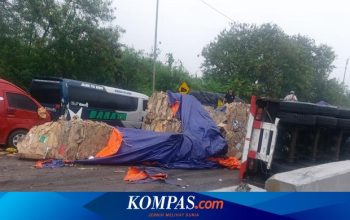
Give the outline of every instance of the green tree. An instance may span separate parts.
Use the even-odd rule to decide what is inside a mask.
[[[118,68],[115,74],[116,82],[116,86],[126,89],[133,90],[150,95],[152,94],[152,81],[153,59],[152,54],[146,54],[141,51],[137,51],[132,48],[124,47],[122,55],[118,60]],[[186,71],[181,62],[175,62],[175,58],[169,52],[168,57],[165,63],[158,61],[156,63],[156,91],[164,91],[169,90],[176,91],[182,82],[187,82],[192,90],[202,90],[202,79],[193,77]]]
[[[248,97],[253,93],[276,98],[284,97],[291,90],[295,90],[300,99],[306,101],[316,101],[323,100],[327,97],[330,100],[334,100],[327,89],[327,85],[330,84],[337,87],[337,91],[341,89],[339,84],[335,81],[329,81],[329,75],[334,67],[332,64],[335,58],[333,50],[327,45],[316,45],[313,39],[299,35],[293,36],[287,35],[279,26],[272,24],[264,24],[260,26],[255,25],[234,23],[228,30],[222,31],[215,40],[205,47],[202,52],[205,59],[203,65],[204,79],[211,84],[215,84],[215,90],[219,85],[223,89],[234,88],[241,96]]]
[[[117,67],[117,58],[121,55],[120,46],[118,42],[120,29],[110,24],[113,20],[113,9],[111,9],[111,1],[97,0],[86,1],[76,0],[65,0],[61,1],[55,0],[11,0],[2,0],[0,4],[0,10],[1,14],[0,23],[1,30],[0,37],[0,76],[4,77],[21,85],[27,85],[32,77],[37,76],[58,76],[110,84],[116,83],[113,77]]]

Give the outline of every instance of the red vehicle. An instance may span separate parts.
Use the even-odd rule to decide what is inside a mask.
[[[0,145],[6,144],[9,146],[17,146],[18,141],[27,133],[29,129],[36,125],[51,121],[51,117],[50,116],[39,103],[24,91],[10,82],[0,79]]]

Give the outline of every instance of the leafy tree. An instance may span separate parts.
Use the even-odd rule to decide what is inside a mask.
[[[66,0],[62,1],[56,0],[20,0],[2,0],[0,4],[0,11],[2,15],[0,19],[0,25],[1,29],[0,38],[0,75],[21,85],[27,85],[32,77],[37,76],[57,76],[91,81],[109,84],[116,83],[113,77],[116,70],[116,59],[121,56],[120,46],[118,42],[120,29],[117,27],[110,25],[113,18],[113,11],[110,6],[112,1],[96,0],[87,1],[75,0]]]
[[[119,38],[121,30],[117,27],[110,24],[114,19],[110,1],[102,0],[91,0],[87,1],[77,0],[27,0],[23,1],[17,0],[1,0],[0,5],[1,16],[0,21],[0,76],[24,87],[28,86],[32,78],[36,76],[55,76],[75,79],[104,84],[151,94],[153,61],[151,55],[120,45]],[[166,63],[158,61],[157,65],[156,90],[176,90],[182,81],[187,81],[190,85],[193,81],[194,88],[200,88],[199,80],[194,80],[185,69],[180,62],[176,62],[172,54],[168,53]]]
[[[298,96],[301,100],[314,102],[321,100],[331,101],[340,104],[333,98],[343,94],[340,84],[333,80],[328,79],[330,74],[334,67],[332,64],[335,58],[332,48],[326,45],[318,45],[311,39],[302,35],[291,36],[287,35],[283,30],[276,25],[272,24],[264,24],[260,26],[255,25],[234,23],[228,30],[222,31],[215,40],[204,48],[202,54],[205,59],[203,66],[204,77],[208,84],[215,85],[213,89],[217,90],[219,86],[224,90],[231,88],[235,90],[241,95],[247,97],[254,93],[275,98],[279,98],[283,97],[291,90],[295,90]],[[333,92],[329,91],[332,87]]]
[[[133,90],[151,95],[152,91],[152,80],[153,62],[153,58],[151,54],[146,54],[141,51],[137,51],[132,48],[125,47],[123,50],[122,55],[118,60],[118,68],[114,75],[117,80],[116,85],[117,87]],[[156,67],[156,90],[160,91],[164,91],[168,90],[177,91],[177,89],[183,81],[188,83],[191,89],[198,90],[202,88],[201,85],[202,80],[198,78],[197,79],[193,77],[186,71],[181,62],[175,62],[175,59],[172,54],[168,54],[168,60],[164,63],[157,60]]]

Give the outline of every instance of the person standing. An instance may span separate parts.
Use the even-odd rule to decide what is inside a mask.
[[[298,101],[297,97],[296,96],[294,91],[290,91],[290,95],[289,93],[284,99],[286,101]]]
[[[225,96],[224,101],[226,103],[232,103],[234,101],[235,97],[235,95],[232,89],[228,90]]]

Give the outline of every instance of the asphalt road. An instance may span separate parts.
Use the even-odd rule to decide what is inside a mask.
[[[168,179],[172,183],[157,182],[138,184],[125,182],[123,179],[128,168],[127,166],[78,165],[52,169],[51,168],[41,169],[34,168],[35,161],[22,160],[17,158],[15,154],[7,154],[0,150],[0,191],[110,191],[197,191],[210,191],[233,186],[239,184],[238,174],[238,170],[219,169],[195,170],[165,170],[168,174]]]

